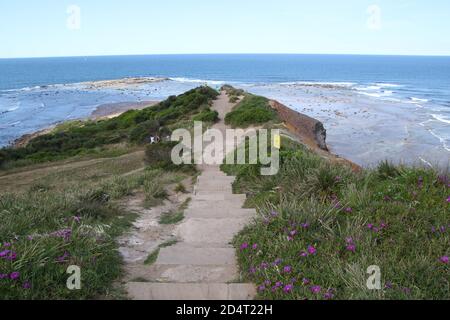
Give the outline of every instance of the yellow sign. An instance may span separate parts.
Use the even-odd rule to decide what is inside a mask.
[[[277,135],[274,135],[274,147],[278,149],[282,148],[281,147],[281,136],[279,134],[275,134]]]

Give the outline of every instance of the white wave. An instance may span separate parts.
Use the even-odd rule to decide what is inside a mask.
[[[431,115],[435,120],[445,123],[450,124],[450,120],[446,119],[445,117],[441,115],[431,114]]]
[[[295,81],[291,82],[282,82],[278,84],[281,85],[290,85],[311,86],[319,86],[317,87],[326,86],[331,86],[339,88],[350,88],[356,85],[357,85],[357,83],[349,82],[322,82],[316,81],[318,82],[310,81]]]
[[[404,86],[399,84],[385,83],[375,83],[376,86],[380,86],[384,88],[385,86],[386,88],[389,87],[395,88],[402,87]]]
[[[359,92],[359,94],[365,95],[370,97],[379,98],[389,97],[393,95],[393,91],[389,91],[387,90],[385,91],[378,92],[376,93],[367,92],[361,91],[363,92]]]
[[[377,91],[381,89],[382,89],[382,87],[374,85],[370,85],[372,86],[366,86],[356,87],[356,90],[361,91]]]
[[[450,148],[447,144],[447,140],[442,137],[436,134],[433,130],[429,129],[428,131],[429,131],[431,135],[432,135],[439,140],[442,144],[444,149],[445,149],[450,152]]]
[[[425,103],[430,101],[427,99],[412,97],[410,98],[413,103]]]
[[[7,112],[12,112],[19,109],[21,107],[18,106],[16,107],[14,107],[7,110]]]
[[[195,83],[209,84],[218,85],[224,84],[227,82],[223,81],[209,80],[195,79],[180,77],[176,77],[174,78],[169,78],[169,80],[180,82]]]

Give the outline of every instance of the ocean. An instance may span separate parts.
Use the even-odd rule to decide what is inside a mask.
[[[226,83],[278,100],[292,108],[321,120],[328,131],[328,142],[333,152],[365,166],[372,166],[385,159],[397,162],[444,166],[448,165],[450,157],[450,57],[385,56],[331,55],[154,55],[148,56],[86,57],[26,59],[0,59],[0,146],[5,146],[24,134],[33,132],[62,121],[88,117],[98,106],[111,103],[162,100],[170,95],[177,94],[205,83],[217,88]],[[118,88],[111,87],[99,88],[86,85],[85,82],[126,78],[128,77],[160,77],[168,80],[143,85]]]

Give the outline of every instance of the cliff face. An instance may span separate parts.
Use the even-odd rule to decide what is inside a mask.
[[[276,110],[280,118],[290,130],[296,134],[304,143],[309,145],[312,147],[317,147],[325,151],[329,151],[326,142],[327,133],[322,123],[319,121],[310,117],[295,111],[274,100],[270,100],[270,106]]]

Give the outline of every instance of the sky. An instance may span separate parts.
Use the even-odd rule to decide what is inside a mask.
[[[223,53],[291,53],[425,55],[450,55],[450,0],[282,0],[229,0],[225,1],[201,0],[44,0],[35,1],[24,0],[0,0],[0,58],[74,56],[152,54]]]

